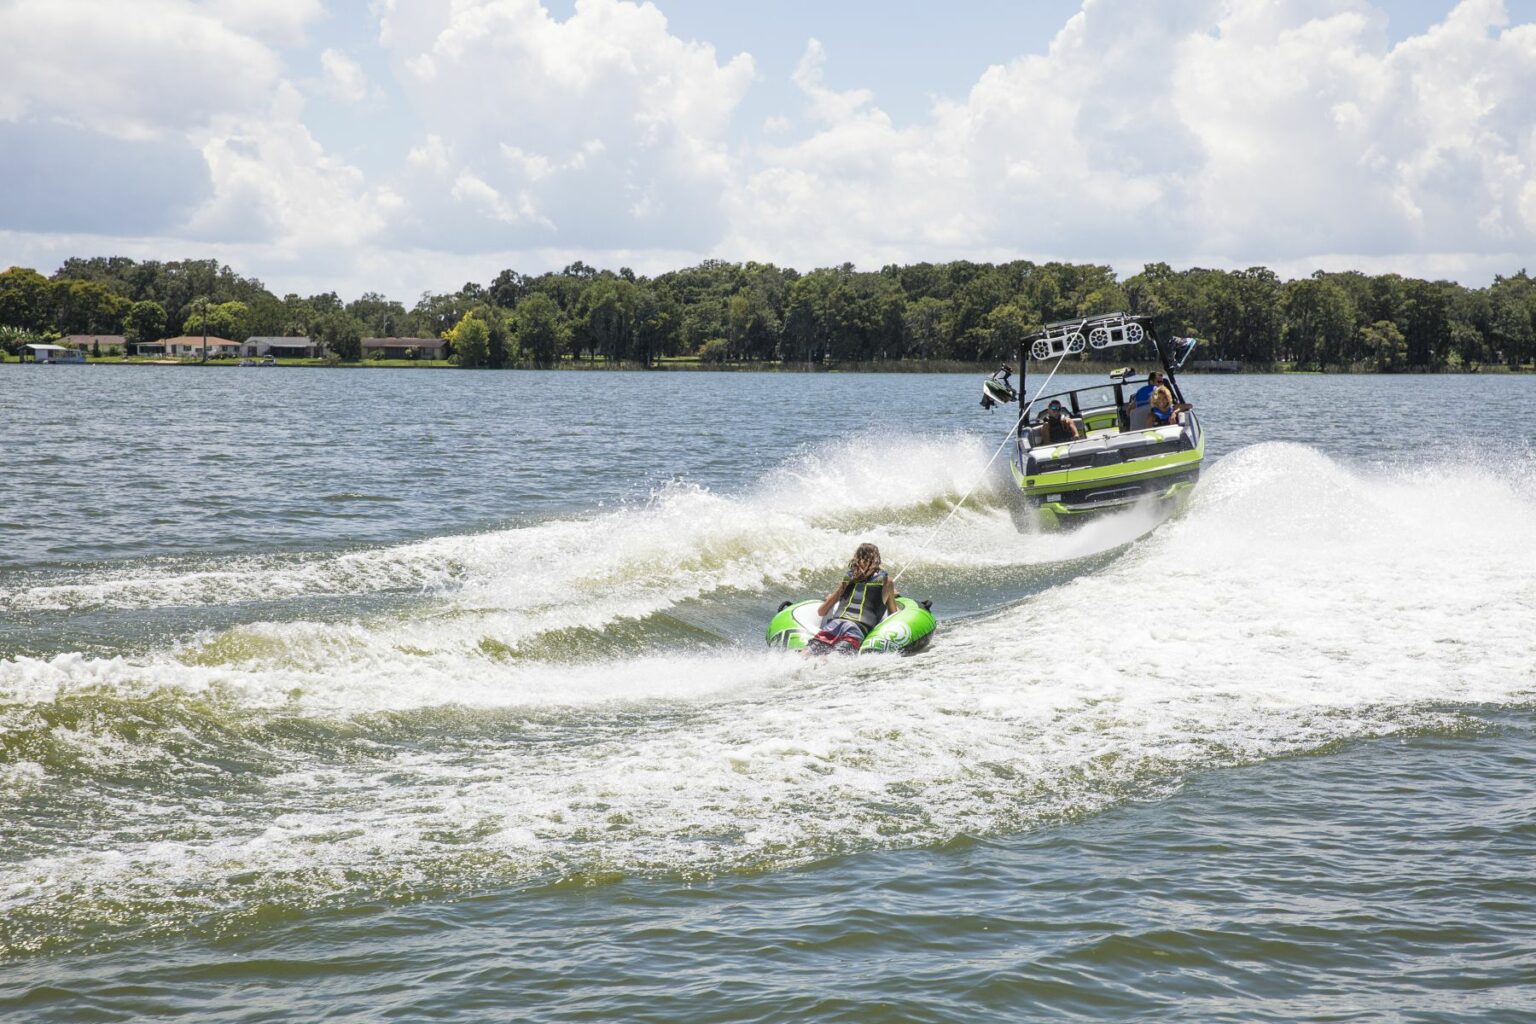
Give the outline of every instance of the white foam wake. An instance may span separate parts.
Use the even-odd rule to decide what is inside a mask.
[[[278,750],[285,770],[267,776],[250,803],[172,805],[199,824],[194,838],[166,838],[146,815],[129,820],[110,851],[66,846],[0,872],[0,905],[32,915],[87,913],[135,892],[198,912],[247,904],[588,871],[697,872],[796,862],[842,850],[945,841],[961,834],[992,834],[1167,791],[1189,772],[1321,748],[1337,740],[1447,725],[1461,705],[1530,703],[1536,691],[1527,626],[1536,614],[1536,549],[1525,543],[1536,506],[1524,485],[1483,468],[1454,465],[1380,473],[1355,472],[1299,445],[1262,445],[1233,454],[1211,469],[1186,514],[1138,541],[1112,563],[984,619],[947,624],[931,651],[916,659],[815,664],[765,652],[629,657],[579,664],[497,661],[470,645],[516,600],[572,623],[571,593],[608,602],[591,620],[722,587],[723,580],[800,574],[808,562],[797,546],[820,535],[828,561],[841,557],[847,536],[761,505],[684,490],[632,515],[644,522],[615,547],[584,542],[573,523],[542,526],[546,558],[505,565],[477,560],[436,626],[272,624],[275,647],[204,666],[173,657],[143,663],[72,658],[5,665],[0,681],[20,715],[30,702],[68,700],[88,684],[120,698],[211,688],[249,715],[348,716],[375,744],[343,760]],[[107,763],[143,755],[174,771],[184,740],[134,752],[119,731],[54,736]],[[476,726],[431,724],[442,705],[463,705]],[[38,765],[15,774],[12,786],[36,789],[54,768]],[[399,747],[389,738],[403,720],[421,731]],[[984,531],[999,510],[983,507],[965,528]],[[501,726],[488,708],[536,711]],[[585,543],[580,572],[564,560]]]

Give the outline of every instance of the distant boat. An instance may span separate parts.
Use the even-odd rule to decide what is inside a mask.
[[[270,355],[257,359],[248,358],[240,360],[237,365],[241,367],[273,367],[278,365],[275,358]]]
[[[84,351],[53,344],[31,343],[23,347],[32,351],[32,362],[39,364],[85,364],[87,360]]]

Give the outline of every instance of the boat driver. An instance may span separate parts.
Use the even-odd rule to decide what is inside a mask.
[[[1079,433],[1071,415],[1064,410],[1060,401],[1052,398],[1046,411],[1041,414],[1040,422],[1044,429],[1044,443],[1058,443],[1078,439]]]

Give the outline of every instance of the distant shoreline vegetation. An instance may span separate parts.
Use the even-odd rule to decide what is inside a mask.
[[[0,350],[14,359],[27,343],[103,337],[119,342],[87,353],[98,361],[122,357],[122,348],[204,332],[223,339],[311,338],[323,347],[323,359],[281,359],[282,364],[448,366],[468,368],[592,368],[957,371],[1014,359],[1020,339],[1047,322],[1118,310],[1154,316],[1165,333],[1201,338],[1194,360],[1239,364],[1244,371],[1419,372],[1525,370],[1536,360],[1536,281],[1523,270],[1481,289],[1390,274],[1323,273],[1284,282],[1269,269],[1177,271],[1159,262],[1122,281],[1105,265],[1031,262],[913,264],[860,272],[850,264],[803,273],[769,264],[714,261],[650,277],[576,264],[534,277],[505,269],[486,286],[471,282],[453,293],[424,293],[412,307],[372,291],[346,304],[334,293],[275,296],[264,285],[212,260],[160,262],[98,257],[68,259],[51,278],[19,266],[0,273]],[[363,338],[446,340],[448,360],[428,360],[408,346],[404,360],[364,351]]]

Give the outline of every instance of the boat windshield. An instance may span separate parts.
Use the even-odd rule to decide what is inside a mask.
[[[1100,385],[1050,395],[1037,400],[1031,411],[1032,416],[1037,416],[1048,408],[1051,400],[1058,400],[1068,409],[1078,416],[1098,410],[1112,410],[1119,409],[1114,385]]]

